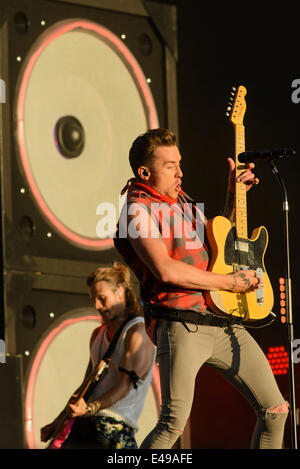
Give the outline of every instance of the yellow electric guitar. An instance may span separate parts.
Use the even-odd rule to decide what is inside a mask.
[[[266,318],[271,312],[274,300],[272,287],[264,266],[264,256],[268,242],[268,233],[264,226],[254,229],[250,239],[248,237],[246,187],[245,183],[235,182],[235,218],[233,222],[222,216],[218,216],[208,221],[207,228],[207,234],[212,252],[211,262],[209,268],[212,272],[224,274],[231,274],[239,270],[248,269],[255,270],[257,274],[262,280],[263,286],[257,290],[246,293],[236,293],[225,291],[209,291],[205,292],[206,301],[209,307],[217,314],[239,317],[247,322],[256,321]],[[238,155],[245,151],[245,129],[243,123],[246,107],[245,96],[247,92],[245,86],[239,86],[234,95],[232,109],[229,115],[235,130],[235,151],[236,177],[245,170],[246,164],[239,162]]]

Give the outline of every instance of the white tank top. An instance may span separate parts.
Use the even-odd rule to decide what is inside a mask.
[[[132,387],[126,396],[108,408],[100,410],[96,415],[106,415],[125,422],[135,430],[138,430],[137,422],[143,409],[145,397],[151,382],[154,363],[156,353],[154,353],[152,364],[148,373],[144,380],[139,380],[137,388]],[[143,317],[135,317],[128,322],[124,327],[118,340],[115,348],[111,357],[112,364],[110,365],[106,374],[96,387],[90,397],[89,401],[93,401],[99,398],[116,384],[118,376],[118,369],[125,350],[124,347],[124,342],[127,331],[135,324],[140,323],[144,323]],[[107,333],[108,327],[100,327],[99,331],[91,347],[91,359],[93,368],[103,356],[110,344],[107,338]]]

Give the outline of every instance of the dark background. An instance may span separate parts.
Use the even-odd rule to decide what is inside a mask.
[[[286,184],[289,202],[290,252],[295,338],[300,337],[299,322],[300,307],[299,270],[300,251],[299,246],[300,228],[298,220],[300,152],[300,105],[292,102],[292,81],[300,77],[299,44],[300,15],[292,3],[243,2],[236,4],[229,2],[225,4],[211,2],[211,6],[201,2],[179,1],[165,2],[177,5],[179,57],[178,68],[179,144],[183,160],[183,188],[200,202],[205,202],[205,211],[208,218],[218,215],[224,206],[227,181],[227,157],[234,154],[234,130],[225,113],[228,98],[232,86],[244,85],[247,89],[247,110],[244,120],[247,151],[261,151],[288,147],[297,151],[294,158],[275,161],[278,169]],[[281,188],[267,161],[256,162],[255,172],[261,183],[248,194],[248,221],[249,237],[254,227],[265,225],[269,234],[269,243],[265,258],[265,265],[273,286],[275,299],[274,311],[279,319],[269,327],[250,331],[267,354],[269,346],[287,344],[287,328],[280,323],[278,278],[285,275],[284,231]],[[249,426],[241,426],[241,421],[254,422],[254,416],[248,414],[247,404],[210,370],[203,369],[199,373],[191,427],[192,439],[198,447],[244,447],[250,440]],[[288,400],[289,382],[287,376],[277,378],[281,390]],[[299,394],[299,363],[295,367],[297,399]],[[286,444],[289,445],[289,429],[287,425]],[[224,437],[224,430],[229,432],[231,436]]]
[[[300,234],[300,228],[297,222],[297,213],[300,140],[299,130],[300,105],[293,103],[291,97],[294,90],[291,86],[293,80],[300,77],[300,64],[298,58],[298,27],[300,16],[290,14],[281,6],[281,10],[277,15],[274,6],[267,16],[267,9],[260,11],[243,6],[242,13],[238,14],[227,5],[226,9],[201,6],[200,2],[163,2],[176,4],[178,11],[178,36],[179,50],[178,73],[179,143],[183,158],[184,188],[200,202],[205,202],[206,217],[210,218],[219,214],[224,205],[227,182],[227,157],[234,155],[234,130],[225,113],[231,87],[243,84],[247,89],[247,108],[244,120],[246,139],[246,150],[269,150],[287,147],[296,149],[296,157],[275,162],[287,186],[290,212],[290,246],[294,308],[299,311],[300,299],[297,290],[297,263],[300,253],[297,239]],[[248,206],[249,237],[256,226],[265,225],[271,235],[266,257],[269,274],[275,278],[284,274],[285,263],[283,222],[281,189],[267,161],[258,161],[254,172],[260,179],[260,185],[249,192]]]

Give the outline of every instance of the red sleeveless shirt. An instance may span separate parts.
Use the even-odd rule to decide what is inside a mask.
[[[144,208],[150,216],[159,237],[165,243],[170,257],[193,266],[202,270],[207,270],[209,259],[208,251],[204,241],[205,230],[202,213],[196,205],[182,190],[179,194],[178,199],[172,199],[159,193],[147,185],[130,180],[125,189],[128,190],[127,197],[127,204],[124,205],[114,240],[115,247],[140,282],[141,290],[141,299],[154,307],[195,311],[200,313],[206,309],[206,305],[202,292],[198,290],[191,290],[159,281],[152,273],[135,252],[128,238],[127,231],[128,223],[125,227],[127,216],[124,223],[124,213],[135,207]],[[149,336],[153,325],[145,309],[145,322]]]

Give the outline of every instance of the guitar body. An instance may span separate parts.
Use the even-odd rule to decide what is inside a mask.
[[[208,221],[207,228],[207,234],[212,253],[210,265],[208,270],[220,274],[232,274],[238,270],[249,269],[257,271],[257,274],[263,279],[263,287],[248,293],[235,293],[227,291],[205,291],[205,298],[208,305],[216,314],[227,315],[243,318],[246,321],[256,321],[266,318],[270,313],[272,309],[274,300],[272,287],[264,265],[264,256],[268,242],[268,234],[265,227],[259,227],[254,230],[250,239],[237,239],[235,226],[226,217],[218,216]]]
[[[50,444],[48,444],[47,449],[60,449],[70,432],[72,428],[75,421],[75,418],[71,418],[67,419],[67,417],[64,421],[63,425],[61,427],[61,431],[57,432],[56,436],[51,440]]]

